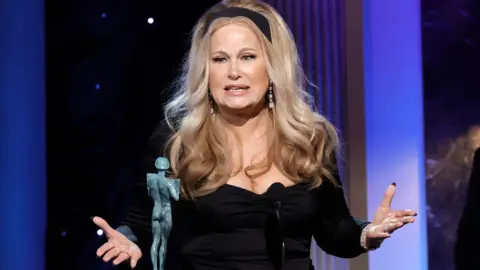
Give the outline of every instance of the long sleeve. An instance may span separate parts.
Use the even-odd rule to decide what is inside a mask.
[[[339,186],[335,186],[330,180],[325,180],[321,186],[313,191],[314,198],[318,213],[314,223],[313,235],[317,245],[327,253],[338,257],[347,258],[352,258],[360,255],[367,251],[360,246],[360,241],[362,230],[367,223],[352,217],[345,199],[338,172],[334,172],[334,176]]]
[[[358,226],[362,229],[366,228],[366,226],[367,226],[372,222],[367,221],[354,217],[353,218]]]

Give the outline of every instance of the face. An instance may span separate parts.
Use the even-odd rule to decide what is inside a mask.
[[[213,33],[211,38],[209,86],[214,100],[217,105],[220,112],[233,111],[237,112],[261,109],[265,108],[265,97],[268,87],[269,81],[266,66],[266,60],[263,54],[260,42],[254,32],[247,26],[239,24],[230,24],[222,27]]]

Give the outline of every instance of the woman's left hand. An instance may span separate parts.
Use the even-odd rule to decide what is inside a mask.
[[[379,207],[378,207],[374,217],[366,232],[366,245],[370,248],[378,247],[384,239],[388,238],[394,232],[409,223],[413,223],[417,214],[415,211],[409,209],[405,210],[391,210],[391,205],[396,189],[396,184],[392,183],[385,192],[384,197]]]

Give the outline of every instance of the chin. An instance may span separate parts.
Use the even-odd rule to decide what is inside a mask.
[[[247,105],[243,105],[227,106],[225,107],[226,111],[230,111],[229,112],[241,114],[242,113],[247,113],[249,114],[262,111],[264,108],[265,110],[265,106],[256,106],[253,104],[249,104]]]
[[[226,107],[224,111],[228,113],[239,114],[246,113],[251,111],[251,107]]]
[[[233,110],[248,110],[254,107],[251,105],[235,105],[233,106],[228,106],[228,109]]]
[[[240,102],[242,103],[238,102],[240,103],[229,103],[225,104],[225,108],[229,109],[230,110],[248,110],[254,107],[255,107],[255,105],[250,103],[246,103]]]

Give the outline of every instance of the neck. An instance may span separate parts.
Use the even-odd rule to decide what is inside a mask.
[[[270,127],[269,122],[269,113],[268,109],[263,109],[259,111],[254,113],[223,113],[220,115],[222,119],[238,137],[242,143],[245,143],[253,141],[257,141],[259,139],[264,138],[267,132]]]

